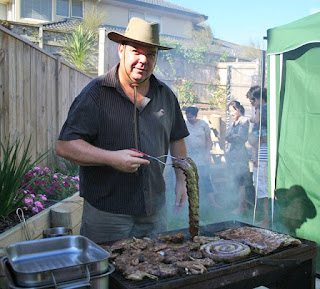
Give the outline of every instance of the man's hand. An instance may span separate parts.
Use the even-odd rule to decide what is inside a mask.
[[[143,165],[149,165],[150,161],[146,159],[142,158],[144,156],[140,153],[136,152],[132,150],[121,150],[112,152],[111,161],[111,166],[116,169],[123,172],[136,172],[142,164]]]
[[[104,166],[108,165],[120,171],[130,173],[135,172],[139,169],[140,165],[149,165],[151,161],[144,159],[142,154],[129,149],[114,151],[105,150],[94,146],[80,139],[76,140],[68,141],[62,141],[58,140],[56,147],[57,154],[66,159],[81,166]]]
[[[186,188],[186,184],[184,180],[182,181],[178,181],[176,184],[175,190],[176,196],[174,207],[173,209],[176,214],[181,212],[184,208],[186,203],[187,197]]]

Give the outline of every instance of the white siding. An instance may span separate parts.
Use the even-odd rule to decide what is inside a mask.
[[[7,20],[7,5],[5,4],[0,4],[0,19],[3,20]]]

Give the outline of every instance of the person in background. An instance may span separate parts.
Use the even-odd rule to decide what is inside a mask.
[[[244,115],[245,111],[243,106],[237,101],[231,101],[227,106],[230,115],[234,120],[229,129],[225,138],[226,141],[230,144],[230,148],[226,155],[226,160],[230,175],[232,183],[238,191],[239,195],[239,200],[237,208],[231,213],[240,214],[247,210],[248,208],[246,200],[246,186],[252,186],[252,184],[249,167],[249,156],[245,144],[248,139],[249,127],[249,123],[248,119]]]
[[[264,89],[261,96],[261,103],[260,100],[260,86],[253,86],[249,91],[247,96],[250,102],[255,108],[255,112],[254,116],[250,118],[250,122],[254,124],[251,132],[249,135],[248,140],[250,144],[253,148],[253,164],[257,167],[257,160],[259,143],[267,143],[267,94]],[[260,121],[261,118],[261,123]]]
[[[254,183],[256,194],[258,200],[262,200],[263,204],[263,220],[258,224],[261,226],[267,228],[269,227],[269,222],[268,179],[268,157],[267,134],[267,91],[264,87],[261,91],[261,86],[252,86],[247,93],[247,97],[255,109],[257,116],[252,119],[252,121],[254,124],[252,131],[251,136],[249,143],[253,146],[253,175]],[[259,124],[261,119],[261,125]]]
[[[124,34],[108,32],[109,39],[117,43],[120,63],[105,74],[91,81],[74,100],[56,145],[56,153],[80,166],[80,194],[84,200],[81,234],[97,243],[135,236],[144,236],[166,231],[165,183],[163,177],[164,165],[154,160],[145,159],[141,153],[130,149],[134,148],[153,156],[167,155],[169,148],[171,155],[177,157],[186,157],[186,150],[184,138],[189,134],[177,99],[171,89],[153,75],[159,50],[172,49],[159,44],[159,24],[132,17]],[[186,201],[186,184],[182,170],[176,169],[176,196],[175,207],[178,212],[182,210]]]
[[[216,207],[220,207],[216,201],[215,194],[210,178],[210,170],[211,158],[210,151],[212,147],[211,131],[209,125],[203,120],[197,118],[198,114],[198,108],[194,106],[186,107],[186,124],[190,135],[185,139],[186,143],[187,151],[187,155],[194,161],[197,166],[199,177],[199,187],[202,198],[204,193],[208,195],[212,206]]]

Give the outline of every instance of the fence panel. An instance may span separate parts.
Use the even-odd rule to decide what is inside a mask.
[[[39,165],[51,165],[56,161],[56,157],[54,148],[60,130],[66,118],[70,106],[75,97],[93,77],[61,61],[59,56],[54,56],[46,52],[32,43],[24,39],[1,26],[0,27],[0,141],[5,144],[10,138],[11,142],[17,140],[24,140],[22,149],[26,147],[27,142],[31,137],[31,145],[30,152],[33,160],[48,151],[48,157]]]

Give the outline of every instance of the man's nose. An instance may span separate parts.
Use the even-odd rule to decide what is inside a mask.
[[[139,62],[144,63],[148,62],[147,61],[147,58],[145,54],[140,54],[139,57]]]

